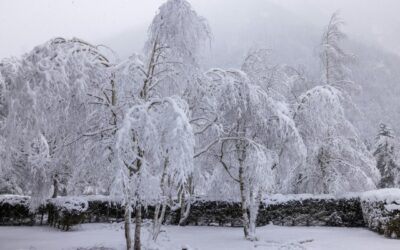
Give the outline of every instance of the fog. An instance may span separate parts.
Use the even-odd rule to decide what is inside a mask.
[[[250,49],[265,48],[272,50],[270,61],[273,64],[286,64],[305,69],[310,81],[317,85],[320,80],[321,70],[317,50],[323,30],[333,12],[338,11],[346,24],[343,28],[348,38],[345,42],[346,50],[355,55],[358,62],[353,68],[354,80],[362,86],[363,90],[355,99],[361,111],[353,120],[366,140],[373,140],[379,122],[386,122],[395,129],[400,126],[400,106],[397,93],[400,93],[400,73],[398,69],[400,50],[400,20],[397,16],[400,2],[396,0],[262,0],[191,0],[192,8],[207,20],[212,30],[212,38],[209,46],[203,56],[203,69],[214,67],[239,68]],[[127,58],[134,53],[141,53],[144,43],[147,38],[147,29],[163,0],[111,0],[60,0],[56,1],[48,0],[0,0],[0,58],[19,56],[30,51],[36,46],[56,37],[77,37],[97,45],[105,45],[115,51],[117,60]]]
[[[135,51],[140,51],[146,37],[147,27],[163,0],[117,0],[113,1],[103,0],[60,0],[56,1],[48,0],[0,0],[0,58],[12,56],[17,56],[30,50],[35,46],[55,37],[78,37],[96,44],[105,44],[114,49],[123,58]],[[395,0],[371,0],[367,1],[359,0],[270,0],[193,0],[190,1],[197,12],[208,20],[214,33],[214,48],[226,40],[225,34],[240,36],[242,31],[251,34],[250,38],[259,38],[253,35],[258,33],[269,34],[270,40],[278,44],[281,39],[285,39],[284,32],[278,33],[273,28],[279,30],[280,21],[285,29],[301,26],[313,27],[316,31],[321,31],[333,12],[340,9],[342,17],[347,23],[346,29],[350,38],[366,41],[380,45],[387,50],[400,54],[400,20],[397,16],[397,11],[400,6],[400,2]],[[276,25],[260,31],[259,27],[269,22]],[[254,44],[261,42],[247,39],[245,44]],[[271,43],[264,45],[272,47]],[[309,39],[316,39],[310,35]]]

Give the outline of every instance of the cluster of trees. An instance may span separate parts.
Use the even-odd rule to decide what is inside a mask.
[[[271,65],[268,60],[270,51],[265,49],[251,50],[239,69],[214,69],[206,70],[201,67],[201,54],[210,42],[211,31],[206,21],[195,12],[186,0],[170,0],[161,6],[149,29],[149,36],[142,55],[135,54],[125,61],[115,62],[107,56],[107,49],[76,39],[57,38],[37,47],[31,52],[19,58],[4,59],[0,64],[0,191],[33,195],[33,208],[51,196],[99,193],[120,197],[125,203],[125,230],[127,249],[140,249],[141,213],[143,207],[153,203],[156,207],[152,230],[152,240],[157,240],[167,207],[181,207],[181,222],[183,226],[190,210],[190,200],[193,194],[216,198],[240,197],[245,238],[255,240],[255,222],[260,201],[269,193],[337,193],[362,191],[390,185],[397,166],[394,161],[392,135],[386,126],[382,125],[375,152],[371,153],[348,118],[347,109],[352,106],[352,93],[360,87],[352,81],[349,65],[354,59],[342,50],[340,42],[345,36],[341,29],[342,22],[337,14],[333,15],[323,34],[320,49],[322,79],[320,84],[309,87],[305,71],[288,65]],[[135,209],[135,238],[131,240],[131,209]],[[374,156],[378,159],[379,173]]]

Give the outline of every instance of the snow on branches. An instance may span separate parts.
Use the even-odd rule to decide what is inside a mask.
[[[373,150],[373,154],[376,159],[377,163],[377,167],[380,172],[382,177],[378,186],[381,188],[399,187],[400,183],[400,179],[399,174],[400,172],[400,168],[397,162],[398,155],[396,154],[398,146],[397,141],[392,130],[388,125],[381,122],[378,134],[375,139],[375,144]]]
[[[219,136],[215,142],[216,146],[212,150],[215,157],[225,171],[216,168],[212,178],[214,182],[210,189],[214,192],[218,192],[223,196],[235,194],[239,194],[241,198],[245,236],[250,239],[255,239],[255,221],[260,200],[265,192],[273,192],[275,185],[275,178],[274,167],[279,163],[279,153],[277,149],[280,139],[285,140],[293,134],[301,140],[297,133],[293,120],[289,117],[286,105],[273,99],[260,87],[251,83],[246,74],[242,71],[214,69],[209,71],[206,75],[212,83],[213,93],[215,100],[215,111],[218,115],[217,124],[220,129]],[[226,188],[228,182],[238,186],[238,189]]]
[[[300,98],[300,102],[296,114],[295,121],[307,147],[307,163],[302,170],[298,177],[298,184],[299,192],[312,193],[334,193],[355,192],[369,190],[375,188],[380,176],[375,166],[375,162],[372,156],[364,144],[359,137],[357,131],[351,123],[347,120],[342,104],[343,97],[340,91],[331,86],[318,86],[303,94]]]
[[[341,47],[341,41],[346,38],[346,34],[341,29],[344,23],[340,17],[338,12],[335,12],[331,17],[330,21],[323,34],[320,46],[320,57],[323,67],[323,75],[322,79],[325,84],[333,86],[345,93],[349,92],[349,93],[360,90],[360,86],[355,83],[351,78],[351,71],[348,65],[354,60],[354,56],[344,51]]]
[[[159,12],[154,18],[149,28],[149,36],[144,48],[145,60],[146,69],[153,75],[158,76],[157,83],[158,94],[165,96],[178,95],[185,98],[196,83],[196,79],[199,74],[200,62],[200,53],[210,38],[210,29],[205,19],[201,17],[192,9],[190,4],[185,0],[169,0],[159,8]]]
[[[194,137],[193,132],[185,113],[185,104],[180,98],[165,98],[150,101],[140,105],[133,106],[127,113],[120,129],[117,134],[118,165],[123,167],[126,177],[135,174],[140,175],[143,180],[157,178],[157,183],[161,182],[161,175],[164,174],[168,177],[168,180],[176,185],[184,185],[188,177],[193,170],[193,159]],[[133,192],[140,191],[143,201],[156,200],[162,192],[158,184],[153,188],[149,188],[149,183],[136,182],[137,186],[134,187]],[[139,169],[137,163],[139,160],[141,164]]]
[[[86,119],[89,114],[86,91],[93,85],[100,84],[106,77],[107,60],[99,54],[94,46],[77,39],[68,40],[61,38],[56,38],[36,48],[18,60],[11,59],[3,61],[0,69],[7,84],[6,88],[8,94],[4,101],[7,109],[7,116],[3,133],[6,143],[8,162],[15,170],[23,173],[20,181],[24,183],[23,176],[28,177],[31,172],[36,176],[40,173],[40,177],[33,179],[39,181],[46,181],[50,183],[49,179],[55,179],[61,175],[68,175],[76,163],[75,159],[79,159],[79,150],[80,144],[76,144],[75,151],[65,147],[66,142],[84,129]],[[29,186],[25,186],[25,192],[31,190]],[[37,193],[34,188],[32,191],[34,198]],[[18,170],[18,164],[22,169]],[[40,169],[45,167],[46,171]]]

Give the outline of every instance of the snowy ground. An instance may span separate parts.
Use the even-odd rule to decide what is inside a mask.
[[[347,250],[400,250],[400,240],[387,239],[365,229],[357,228],[308,227],[289,227],[269,226],[258,228],[259,241],[251,242],[244,240],[242,236],[242,230],[238,228],[204,227],[189,227],[167,226],[159,239],[160,249],[180,250],[184,246],[190,246],[190,249],[207,250],[237,250],[258,249],[263,250],[267,249],[292,250],[308,249]],[[48,227],[0,227],[0,250],[29,250],[86,249],[97,246],[107,247],[115,249],[124,249],[123,229],[121,224],[84,224],[69,232],[64,232]],[[143,234],[147,234],[145,229]]]

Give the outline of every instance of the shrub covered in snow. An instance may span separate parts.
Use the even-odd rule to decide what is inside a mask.
[[[88,202],[84,198],[74,197],[59,197],[53,198],[48,200],[47,208],[48,212],[48,222],[49,224],[68,231],[72,225],[78,224],[84,221],[85,215],[86,210],[87,212],[88,206]]]
[[[30,196],[10,195],[0,195],[0,225],[30,225],[34,224],[34,214],[30,212],[29,207]]]
[[[25,196],[8,194],[3,194],[5,195],[0,195],[0,204],[2,205],[6,205],[6,204],[11,206],[20,205],[24,205],[29,206],[29,202],[30,198],[29,196]]]
[[[105,222],[122,221],[124,217],[124,209],[121,201],[116,200],[106,196],[92,195],[94,196],[89,196],[81,197],[87,200],[88,204],[88,210],[86,211],[85,222],[91,223],[96,222]]]
[[[364,216],[365,222],[370,229],[379,233],[383,234],[387,237],[400,238],[400,189],[382,189],[378,190],[374,190],[365,193],[361,195],[362,209]]]

